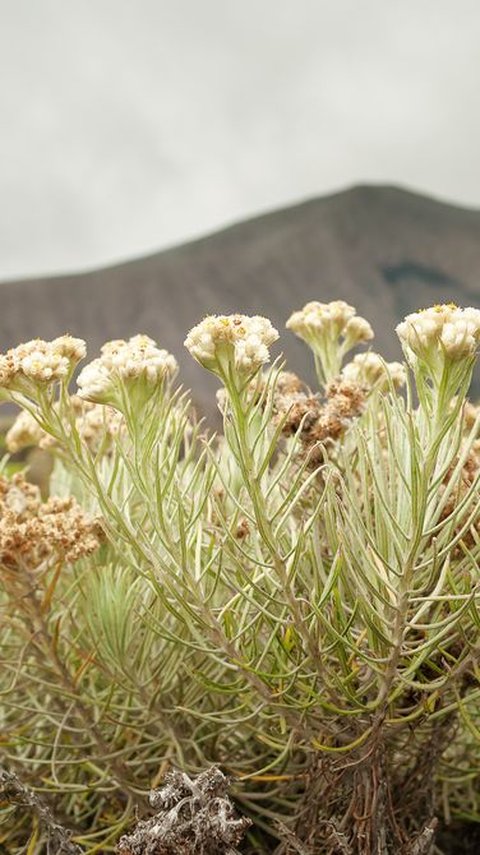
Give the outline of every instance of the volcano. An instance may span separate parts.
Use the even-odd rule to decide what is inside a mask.
[[[371,346],[387,358],[399,358],[400,350],[394,328],[407,312],[436,303],[452,301],[462,306],[480,306],[480,211],[468,210],[395,187],[383,186],[360,186],[245,221],[198,240],[145,257],[90,272],[0,283],[2,310],[0,318],[1,350],[34,337],[50,338],[68,331],[87,340],[91,359],[105,340],[128,337],[140,331],[149,334],[176,356],[181,366],[181,379],[203,411],[213,413],[215,381],[193,361],[182,345],[187,330],[206,314],[236,312],[267,315],[282,334],[274,354],[284,351],[290,368],[312,381],[311,357],[306,347],[283,327],[290,313],[310,300],[345,299],[370,321],[377,335]],[[474,395],[480,394],[479,378],[474,384]]]

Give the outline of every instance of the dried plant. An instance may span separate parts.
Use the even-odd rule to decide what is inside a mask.
[[[369,324],[344,302],[309,304],[287,323],[313,349],[319,388],[310,390],[278,361],[264,369],[278,334],[265,317],[209,316],[190,332],[185,342],[195,359],[219,378],[223,436],[212,436],[196,417],[185,393],[175,388],[176,360],[144,335],[110,343],[79,374],[77,396],[68,389],[75,367],[86,351],[81,341],[70,337],[22,344],[0,358],[0,394],[21,407],[22,416],[7,438],[12,452],[31,442],[48,447],[56,459],[47,503],[21,478],[0,481],[1,593],[0,750],[4,763],[73,830],[72,843],[86,853],[227,852],[377,855],[419,855],[433,851],[437,824],[461,816],[480,821],[479,702],[480,413],[466,400],[480,335],[480,310],[440,306],[410,315],[398,328],[407,364],[389,363],[369,351],[343,365],[347,352],[374,336]],[[0,832],[13,852],[48,853],[48,833],[31,813],[7,809]],[[145,796],[165,780],[165,787],[184,788],[181,800],[157,796],[157,816],[146,818],[132,831],[136,811],[145,812]],[[230,803],[222,772],[206,772],[214,763],[233,779]],[[218,775],[218,789],[202,790],[210,775]]]
[[[27,789],[15,774],[0,768],[0,796],[2,801],[15,809],[27,809],[29,820],[32,815],[37,818],[46,832],[47,839],[46,843],[48,850],[53,855],[81,855],[82,849],[71,841],[71,833],[60,823],[56,820],[50,809],[37,794]]]
[[[251,824],[250,819],[236,817],[235,809],[227,794],[228,780],[218,768],[212,767],[191,780],[185,773],[174,771],[167,773],[163,788],[151,791],[149,799],[151,805],[157,812],[153,818],[140,822],[134,832],[121,838],[117,847],[117,855],[235,855],[238,851],[235,847],[239,844],[246,830]]]

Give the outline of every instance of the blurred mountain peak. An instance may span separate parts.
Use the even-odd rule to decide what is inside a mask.
[[[464,209],[397,186],[364,184],[324,197],[315,198],[235,224],[205,237],[147,256],[85,273],[0,283],[2,310],[0,318],[2,349],[33,337],[49,338],[67,331],[87,339],[92,359],[103,341],[142,332],[150,334],[180,359],[182,379],[205,409],[212,409],[214,382],[191,359],[182,346],[186,331],[205,314],[237,311],[268,315],[281,332],[281,344],[292,368],[311,378],[309,351],[283,327],[291,312],[309,300],[345,299],[370,320],[377,334],[372,346],[390,359],[400,355],[394,327],[408,311],[438,302],[454,301],[460,305],[480,305],[480,211]]]

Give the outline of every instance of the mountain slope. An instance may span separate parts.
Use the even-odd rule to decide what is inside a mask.
[[[84,274],[0,283],[1,308],[0,327],[2,349],[35,336],[48,338],[67,331],[88,339],[91,358],[104,340],[127,336],[140,331],[150,334],[176,355],[180,362],[182,379],[202,406],[211,409],[214,384],[181,347],[186,331],[206,313],[241,312],[267,314],[282,333],[281,344],[291,367],[306,375],[311,362],[304,346],[283,328],[287,316],[309,300],[346,299],[371,321],[377,334],[373,347],[392,359],[400,353],[393,326],[409,311],[438,302],[453,300],[461,305],[480,305],[480,212],[463,209],[397,188],[362,186],[244,222],[197,241],[130,262]]]

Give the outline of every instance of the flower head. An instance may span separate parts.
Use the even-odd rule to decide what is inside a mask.
[[[278,338],[278,332],[267,318],[256,316],[251,317],[238,314],[227,316],[208,316],[190,331],[184,343],[193,357],[205,367],[216,373],[226,372],[230,363],[241,376],[253,375],[260,367],[270,359],[269,348]]]
[[[84,513],[74,498],[63,499],[51,497],[43,504],[39,488],[27,482],[23,475],[17,473],[10,481],[0,476],[0,559],[3,569],[7,571],[15,571],[22,570],[31,572],[43,569],[60,560],[64,560],[71,563],[99,548],[102,537],[99,521]]]
[[[77,384],[79,388],[79,396],[92,401],[101,400],[104,395],[110,391],[111,381],[110,373],[100,358],[96,358],[84,367],[77,379]]]
[[[373,338],[373,331],[368,321],[356,315],[356,309],[342,300],[326,303],[313,301],[306,304],[302,310],[294,312],[287,322],[286,327],[294,332],[309,344],[313,346],[323,338],[336,338],[343,337],[349,344],[349,348],[361,342],[367,341]]]
[[[101,348],[101,356],[85,366],[78,378],[79,396],[87,400],[102,403],[118,403],[118,385],[124,383],[131,387],[134,383],[142,385],[143,391],[151,391],[165,380],[173,377],[177,370],[177,363],[174,357],[164,349],[159,349],[154,341],[146,335],[135,335],[127,341],[117,340],[108,342]]]
[[[82,339],[73,337],[66,333],[65,335],[58,337],[51,342],[52,348],[70,361],[76,364],[86,356],[86,342]]]
[[[125,432],[125,424],[123,415],[115,409],[107,405],[96,404],[76,396],[71,396],[71,403],[76,416],[75,422],[76,428],[83,443],[95,454],[101,452],[107,454],[111,452],[114,439]]]
[[[380,355],[374,352],[369,352],[356,355],[351,362],[344,366],[342,373],[342,378],[349,381],[358,383],[369,388],[375,387],[384,389],[388,387],[388,381],[390,380],[396,390],[406,383],[406,372],[404,366],[398,362],[393,362],[387,363],[382,359]]]
[[[356,309],[342,300],[326,303],[315,301],[307,303],[302,310],[294,312],[287,322],[286,326],[307,343],[312,349],[316,358],[316,364],[320,382],[327,383],[338,375],[344,355],[355,346],[373,338],[374,334],[370,324],[363,318],[356,315]]]
[[[78,361],[86,355],[85,341],[66,335],[57,338],[52,341],[37,339],[27,342],[7,351],[5,355],[0,356],[0,387],[14,391],[19,391],[28,394],[35,384],[48,385],[68,378]]]
[[[44,432],[34,417],[27,410],[22,410],[18,415],[14,422],[7,432],[5,439],[7,450],[11,453],[16,453],[27,447],[38,445],[44,435]]]
[[[93,403],[76,396],[70,396],[69,400],[75,423],[75,427],[82,442],[86,446],[95,454],[110,454],[112,450],[114,439],[125,431],[125,422],[122,413],[111,406]],[[34,446],[53,452],[61,448],[58,439],[45,431],[29,411],[22,410],[8,431],[5,438],[6,446],[10,453],[16,453],[27,447]],[[67,434],[71,433],[70,423],[66,423],[64,427]],[[58,407],[55,403],[52,408],[58,413]]]
[[[397,326],[396,331],[404,349],[409,357],[413,356],[430,363],[435,363],[446,358],[452,361],[462,360],[475,354],[480,338],[480,310],[471,307],[462,309],[451,303],[431,307],[408,315],[403,322]]]
[[[471,307],[463,309],[451,303],[435,306],[410,314],[396,328],[405,356],[415,375],[420,402],[432,416],[433,411],[432,407],[437,407],[437,417],[455,396],[463,398],[467,391],[471,378],[476,353],[480,339],[480,310]]]

